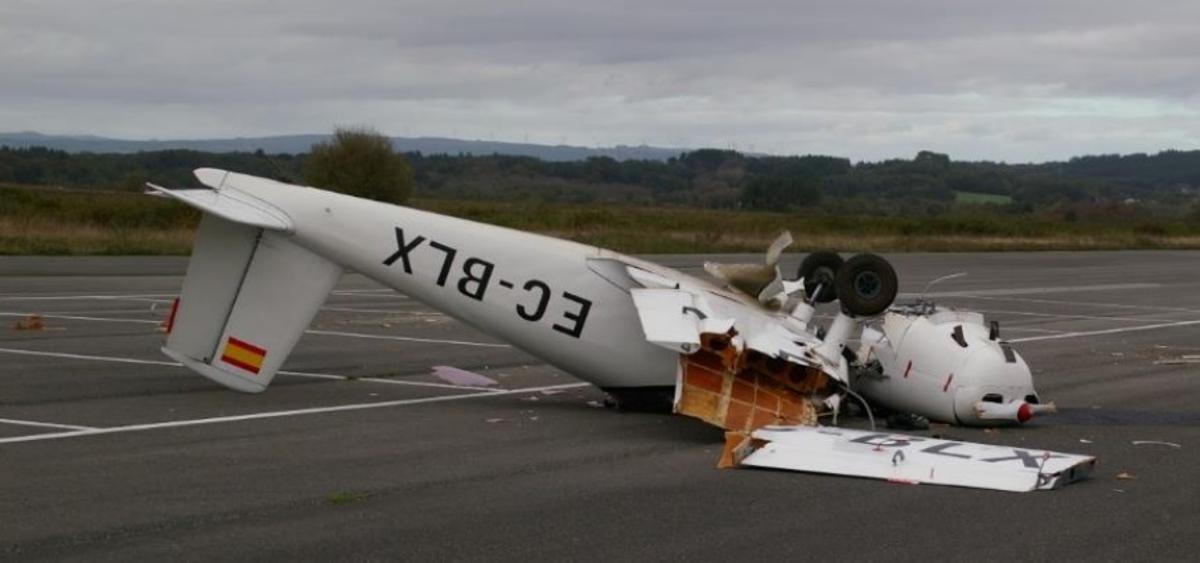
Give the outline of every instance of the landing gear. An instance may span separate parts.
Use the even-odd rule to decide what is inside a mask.
[[[812,303],[827,303],[839,298],[835,286],[837,275],[844,263],[840,255],[829,251],[820,251],[809,254],[803,261],[798,269],[798,278],[803,279],[804,289]]]
[[[871,254],[859,254],[845,262],[838,271],[835,283],[837,297],[846,313],[856,317],[871,317],[881,314],[890,307],[896,296],[898,289],[898,282],[896,274],[890,263],[881,257]]]

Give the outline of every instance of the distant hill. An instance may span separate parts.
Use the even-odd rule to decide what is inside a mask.
[[[172,149],[183,149],[217,153],[232,152],[252,152],[259,149],[274,154],[286,153],[291,154],[306,153],[313,144],[327,139],[329,135],[317,134],[184,140],[128,140],[91,136],[47,135],[35,132],[18,132],[14,133],[0,133],[0,146],[19,148],[38,146],[76,153],[131,153]],[[605,156],[620,160],[666,160],[688,150],[645,146],[589,147],[456,139],[436,137],[392,137],[393,146],[401,152],[419,152],[423,154],[474,155],[488,155],[495,154],[533,157],[548,161],[573,161],[595,156]]]

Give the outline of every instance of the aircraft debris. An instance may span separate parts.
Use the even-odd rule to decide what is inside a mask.
[[[747,437],[727,437],[727,445],[722,457],[722,464],[814,472],[863,477],[910,484],[934,484],[984,488],[1016,492],[1053,489],[1088,476],[1095,467],[1095,457],[1070,454],[840,428],[791,426],[785,427],[768,426],[756,430]]]
[[[1116,474],[1115,478],[1119,480],[1135,480],[1138,478],[1133,474],[1126,471],[1121,471]]]
[[[483,375],[449,366],[433,366],[433,375],[449,383],[457,385],[486,387],[498,385],[498,382]]]
[[[37,331],[44,330],[45,327],[42,315],[32,314],[24,318],[15,322],[12,328],[18,331]]]
[[[783,277],[778,263],[792,236],[785,232],[770,246],[762,263],[704,265],[725,287],[647,261],[590,246],[215,169],[197,169],[194,174],[207,189],[154,190],[203,211],[180,298],[173,306],[163,352],[185,367],[232,389],[252,393],[264,392],[344,272],[355,271],[474,326],[605,390],[618,406],[660,405],[727,431],[720,465],[765,467],[879,478],[896,482],[945,484],[1019,491],[1054,488],[1088,474],[1095,461],[1092,457],[877,432],[869,405],[862,410],[872,421],[872,432],[817,426],[819,415],[835,420],[846,398],[871,399],[902,413],[949,423],[988,426],[1026,422],[1034,413],[1053,411],[1033,390],[1030,370],[993,323],[985,325],[982,315],[940,307],[921,299],[915,305],[893,306],[899,285],[894,268],[882,257],[863,253],[844,260],[834,252],[810,253],[794,280]],[[433,366],[433,375],[455,385],[490,387],[498,384],[492,378],[450,366]],[[836,301],[840,310],[826,326],[816,324],[815,306]],[[861,332],[858,351],[846,347]]]

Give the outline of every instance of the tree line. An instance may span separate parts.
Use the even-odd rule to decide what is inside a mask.
[[[1200,217],[1194,202],[1200,186],[1200,151],[1168,151],[1152,154],[1082,156],[1065,161],[1032,164],[954,161],[947,155],[923,150],[913,158],[854,163],[844,158],[825,156],[751,156],[730,150],[700,149],[665,160],[616,160],[605,156],[566,162],[543,161],[532,157],[497,155],[458,155],[406,153],[380,170],[360,170],[358,181],[369,183],[380,175],[407,174],[415,196],[423,198],[563,202],[610,202],[760,210],[816,210],[839,213],[936,216],[958,206],[987,206],[997,213],[1031,213],[1055,210],[1069,220],[1098,208],[1133,206],[1155,214],[1193,213]],[[167,150],[126,154],[69,153],[52,149],[0,147],[0,183],[78,188],[140,189],[145,180],[172,186],[193,185],[192,168],[217,167],[294,182],[334,183],[347,176],[351,160],[330,151],[331,146],[316,146],[311,154],[211,153],[183,150]],[[362,150],[389,151],[387,146],[366,142]]]

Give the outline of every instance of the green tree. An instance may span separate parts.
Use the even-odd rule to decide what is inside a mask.
[[[304,181],[310,185],[368,199],[398,204],[406,201],[413,189],[414,175],[406,157],[394,151],[389,139],[376,131],[366,128],[348,128],[338,127],[331,140],[313,145],[302,167]]]

